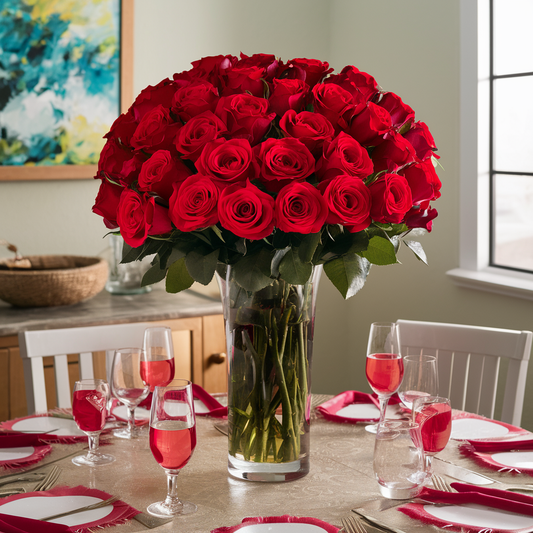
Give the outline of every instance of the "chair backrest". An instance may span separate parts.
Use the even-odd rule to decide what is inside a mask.
[[[507,374],[504,391],[502,410],[500,420],[519,426],[521,421],[528,365],[531,351],[533,333],[529,331],[521,331],[464,325],[403,320],[398,320],[402,355],[425,353],[438,356],[439,393],[449,398],[453,408],[479,414],[490,418],[494,418],[500,363],[501,358],[508,359]]]
[[[45,412],[48,408],[46,396],[46,390],[43,357],[53,356],[57,399],[57,406],[61,408],[70,408],[72,395],[70,387],[67,355],[78,354],[79,360],[80,379],[94,378],[93,359],[93,352],[106,352],[106,374],[109,376],[113,353],[115,349],[130,347],[142,347],[144,331],[151,324],[143,323],[134,323],[59,329],[24,331],[19,333],[20,354],[23,362],[28,414],[32,414],[36,412]]]

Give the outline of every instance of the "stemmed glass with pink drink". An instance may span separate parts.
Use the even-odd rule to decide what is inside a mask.
[[[80,430],[84,432],[88,437],[89,443],[89,450],[87,454],[74,457],[72,461],[74,464],[82,466],[101,466],[115,461],[115,457],[105,454],[99,453],[99,436],[105,425],[107,414],[107,404],[109,397],[109,385],[105,380],[97,379],[85,379],[75,382],[72,405],[72,411],[74,419]]]
[[[412,410],[414,421],[419,424],[424,453],[426,460],[426,471],[428,478],[432,475],[432,458],[446,447],[450,437],[452,424],[452,411],[449,399],[438,396],[425,396],[419,398],[414,401]]]
[[[189,462],[196,445],[196,421],[193,401],[192,382],[182,379],[175,379],[166,386],[157,386],[153,392],[150,422],[150,448],[155,459],[165,471],[167,475],[167,498],[163,501],[151,504],[147,509],[148,513],[158,517],[168,517],[193,513],[197,510],[196,504],[178,499],[176,486],[178,473]]]
[[[398,389],[401,384],[404,370],[402,357],[400,351],[399,329],[396,323],[372,323],[367,347],[366,366],[366,376],[370,386],[379,398],[380,416],[378,424],[383,422],[389,399]],[[369,431],[375,433],[377,429],[377,425],[365,427]]]
[[[175,369],[172,335],[171,328],[163,327],[152,327],[145,330],[143,342],[143,352],[140,369],[142,378],[150,387],[150,392],[154,391],[155,386],[164,386],[174,379]]]

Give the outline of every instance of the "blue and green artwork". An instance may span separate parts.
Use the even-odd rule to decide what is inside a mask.
[[[69,165],[96,164],[104,143],[103,136],[120,112],[120,0],[0,0],[0,165]]]

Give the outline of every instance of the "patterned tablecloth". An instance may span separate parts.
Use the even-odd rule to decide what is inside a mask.
[[[220,420],[198,417],[197,422],[198,443],[193,456],[178,478],[178,492],[181,497],[197,504],[199,510],[194,514],[178,518],[151,531],[158,532],[205,533],[222,526],[230,526],[240,523],[244,517],[289,515],[315,517],[340,527],[342,517],[347,516],[351,509],[370,499],[381,499],[372,469],[372,457],[375,436],[365,431],[364,424],[335,423],[319,418],[314,413],[311,426],[311,469],[309,474],[300,480],[284,483],[261,483],[238,480],[230,477],[227,471],[227,438],[213,427]],[[163,499],[166,494],[166,481],[164,471],[152,458],[147,437],[131,441],[113,437],[106,440],[111,444],[105,447],[105,452],[115,455],[116,461],[108,466],[96,468],[76,467],[69,458],[57,463],[62,469],[59,485],[83,486],[99,489],[120,497],[123,501],[144,512],[150,503]],[[393,508],[378,514],[380,519],[407,532],[438,531],[438,528],[413,520]],[[516,482],[512,477],[477,466],[471,459],[459,455],[456,442],[451,441],[440,457],[494,477]],[[73,452],[84,444],[54,444],[54,450],[41,464]],[[105,529],[110,533],[150,531],[135,519],[125,524]]]

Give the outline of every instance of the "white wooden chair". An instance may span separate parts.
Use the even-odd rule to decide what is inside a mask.
[[[439,394],[449,398],[453,408],[478,414],[494,419],[495,406],[498,389],[498,381],[501,359],[508,359],[506,380],[503,388],[503,402],[500,420],[520,427],[528,366],[531,350],[533,333],[529,331],[521,331],[464,325],[403,320],[398,320],[402,355],[425,353],[438,356]]]
[[[54,356],[54,367],[57,398],[57,406],[61,408],[67,408],[71,407],[72,392],[70,388],[67,354],[79,354],[79,361],[80,379],[94,378],[93,361],[93,352],[106,352],[106,374],[109,375],[114,350],[127,347],[142,347],[144,330],[151,325],[146,323],[121,324],[46,330],[24,331],[19,333],[20,355],[23,361],[28,413],[44,412],[48,409],[43,358],[49,356]]]

